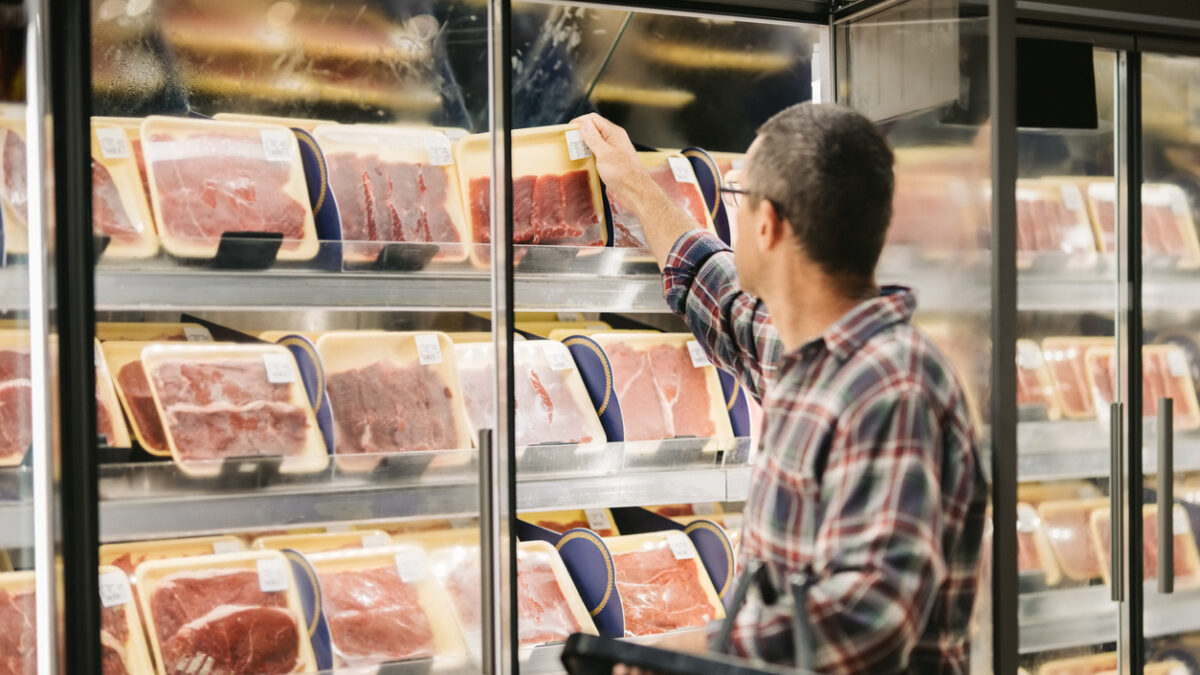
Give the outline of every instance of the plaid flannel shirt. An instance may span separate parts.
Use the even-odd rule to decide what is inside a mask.
[[[686,321],[715,364],[739,377],[750,393],[763,403],[766,426],[754,464],[744,516],[741,561],[763,560],[780,580],[803,570],[813,579],[804,608],[815,645],[814,663],[820,673],[906,672],[928,674],[968,673],[968,625],[974,599],[987,492],[965,395],[945,356],[909,322],[917,304],[911,290],[895,286],[854,308],[817,338],[787,354],[761,300],[739,290],[731,250],[711,234],[693,230],[676,241],[663,274],[669,307]],[[792,663],[792,608],[766,605],[752,592],[734,623],[732,649],[738,655],[778,663]]]

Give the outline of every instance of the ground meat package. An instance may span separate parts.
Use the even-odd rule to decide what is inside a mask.
[[[1058,404],[1063,416],[1068,419],[1091,419],[1097,417],[1093,392],[1085,356],[1087,351],[1093,347],[1111,347],[1114,339],[1106,337],[1047,337],[1042,342],[1042,351],[1047,371],[1054,386]]]
[[[93,229],[95,233],[110,236],[110,241],[104,252],[105,258],[145,258],[153,256],[157,252],[158,242],[139,165],[125,130],[118,126],[93,121],[91,127],[91,143],[93,190],[92,201]]]
[[[1071,181],[1050,181],[1023,179],[1018,181],[1016,193],[1018,266],[1029,267],[1036,256],[1044,254],[1061,254],[1087,260],[1095,257],[1097,246],[1083,194],[1078,184]]]
[[[319,248],[297,139],[290,129],[281,125],[242,123],[150,116],[143,124],[141,132],[155,220],[164,248],[175,257],[204,259],[215,257],[221,236],[227,232],[254,232],[281,233],[284,239],[277,257],[283,261],[312,260]]]
[[[165,432],[141,359],[142,349],[155,343],[123,341],[102,342],[102,349],[119,400],[134,437],[143,450],[154,456],[167,457],[171,455]]]
[[[128,448],[131,444],[129,433],[114,386],[112,377],[100,342],[96,340],[94,346],[94,353],[96,376],[97,430],[109,447]]]
[[[698,226],[711,232],[715,231],[712,216],[701,192],[700,187],[689,160],[683,155],[664,152],[639,152],[638,156],[642,163],[650,172],[652,178],[674,203],[684,210]],[[614,229],[614,246],[620,247],[647,248],[641,221],[629,208],[621,203],[620,197],[610,189],[608,193]]]
[[[1178,345],[1147,345],[1142,347],[1142,417],[1153,417],[1157,415],[1159,399],[1164,397],[1173,399],[1173,411],[1174,425],[1178,430],[1191,430],[1200,428],[1200,409],[1186,354]],[[1088,348],[1085,356],[1089,380],[1096,403],[1103,413],[1107,413],[1109,404],[1115,400],[1116,351],[1112,346]]]
[[[180,675],[203,672],[209,675],[262,674],[311,672],[317,669],[298,589],[289,561],[283,554],[273,551],[255,551],[182,559],[170,559],[142,563],[136,570],[139,601],[150,633],[152,649],[160,675]]]
[[[1017,508],[1017,563],[1019,573],[1040,572],[1045,575],[1046,586],[1055,586],[1061,581],[1062,575],[1047,538],[1041,518],[1033,507],[1025,503],[1018,503]]]
[[[1091,515],[1095,510],[1108,510],[1110,502],[1106,499],[1048,501],[1041,503],[1037,508],[1046,537],[1064,575],[1071,580],[1081,582],[1099,578],[1102,574],[1100,557],[1096,554],[1090,533]]]
[[[3,225],[3,247],[0,253],[23,254],[28,253],[28,212],[27,163],[24,109],[3,105],[0,109],[0,221]]]
[[[561,534],[571,529],[579,528],[590,529],[603,538],[620,534],[615,524],[611,511],[605,508],[591,508],[587,509],[574,509],[544,512],[528,512],[520,514],[519,519],[545,529]]]
[[[328,464],[328,452],[320,432],[294,357],[286,347],[266,344],[156,344],[143,348],[141,359],[173,459],[186,473],[208,477],[220,473],[220,460],[260,456],[282,456],[282,473],[309,473],[322,471]]]
[[[389,662],[426,658],[434,658],[434,670],[454,670],[466,664],[467,650],[444,590],[438,585],[425,553],[419,546],[408,544],[366,550],[319,553],[307,556],[318,577],[321,589],[321,604],[328,626],[336,666],[371,666]]]
[[[372,125],[318,125],[313,133],[323,153],[328,171],[329,186],[336,200],[341,226],[344,259],[351,263],[373,262],[383,249],[383,242],[436,243],[439,247],[435,260],[458,261],[466,259],[468,236],[450,139],[437,129]]]
[[[1061,415],[1053,383],[1048,372],[1042,350],[1035,341],[1022,339],[1017,341],[1016,369],[1017,377],[1017,402],[1024,416],[1028,412],[1044,417],[1049,420],[1058,420]]]
[[[678,437],[731,438],[733,434],[717,372],[690,334],[618,334],[598,333],[592,338],[604,351],[611,366],[612,385],[622,413],[624,441],[662,440]],[[604,374],[584,373],[589,377]]]
[[[0,330],[0,466],[16,466],[22,462],[32,442],[32,390],[28,333],[15,330]]]
[[[1175,504],[1173,518],[1173,562],[1176,584],[1181,588],[1189,588],[1200,585],[1200,557],[1187,513],[1182,506]],[[1157,504],[1145,504],[1143,508],[1143,578],[1147,581],[1157,579],[1159,553],[1158,548],[1158,516],[1159,508]],[[1092,541],[1101,563],[1101,573],[1106,585],[1110,578],[1110,540],[1111,536],[1110,513],[1108,508],[1099,508],[1092,511],[1090,518]]]
[[[1142,234],[1143,255],[1148,258],[1161,257],[1178,257],[1180,266],[1191,268],[1200,266],[1200,245],[1187,196],[1180,187],[1168,184],[1144,184],[1142,188]],[[1088,183],[1086,192],[1094,229],[1102,251],[1112,253],[1115,249],[1115,221],[1116,183],[1111,180]]]
[[[104,544],[99,547],[99,561],[101,565],[109,565],[121,569],[131,576],[142,562],[170,559],[177,559],[228,553],[243,551],[245,547],[239,538],[226,535],[160,540],[147,540],[132,542]]]
[[[605,542],[612,553],[617,585],[624,614],[625,635],[629,637],[658,634],[686,628],[703,626],[713,620],[724,618],[724,609],[691,541],[682,531],[671,531],[607,538]]]
[[[581,443],[604,442],[606,437],[573,358],[564,343],[550,340],[532,340],[513,343],[515,382],[516,442],[519,447],[543,443]],[[490,343],[455,344],[455,352],[467,413],[475,433],[484,428],[495,428],[494,380],[495,344]]]
[[[512,134],[513,190],[513,243],[521,245],[605,246],[609,241],[599,177],[593,157],[580,137],[577,124],[513,130]],[[473,243],[491,243],[490,197],[491,145],[490,134],[476,134],[463,139],[455,146],[455,156]],[[486,264],[487,258],[477,251],[476,263]]]
[[[316,343],[326,374],[326,389],[332,406],[336,455],[339,467],[349,470],[371,470],[379,463],[380,457],[353,457],[366,454],[465,449],[473,447],[469,424],[460,389],[453,345],[444,333],[384,333],[331,332],[320,337]]]
[[[380,530],[371,529],[361,531],[296,534],[283,534],[260,536],[253,541],[252,548],[259,550],[275,550],[292,549],[306,555],[341,550],[357,550],[390,546],[393,542],[388,534]]]

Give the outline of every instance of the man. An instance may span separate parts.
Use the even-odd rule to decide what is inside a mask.
[[[802,613],[814,640],[816,670],[835,673],[968,673],[967,627],[972,607],[987,492],[964,392],[945,357],[909,322],[917,304],[909,288],[877,288],[874,273],[891,216],[893,155],[873,123],[846,107],[803,103],[780,112],[761,127],[747,155],[734,251],[701,229],[648,177],[623,129],[594,114],[577,120],[607,186],[638,215],[663,274],[668,305],[684,318],[715,364],[737,376],[765,410],[765,429],[745,508],[741,561],[762,560],[780,580],[803,571],[812,581]],[[734,622],[732,649],[737,655],[791,664],[793,608],[767,605],[753,594]],[[660,643],[675,649],[703,650],[705,637],[693,635]]]

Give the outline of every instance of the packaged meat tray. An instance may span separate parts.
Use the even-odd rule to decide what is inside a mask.
[[[1017,508],[1017,563],[1019,573],[1034,572],[1045,573],[1045,582],[1047,586],[1056,586],[1061,580],[1061,573],[1050,546],[1040,517],[1035,509],[1027,503],[1018,503]]]
[[[1116,652],[1108,652],[1048,661],[1038,669],[1038,675],[1098,675],[1118,668],[1118,656]]]
[[[604,350],[612,369],[612,386],[623,414],[624,441],[662,440],[678,437],[729,438],[733,435],[716,369],[708,361],[703,351],[689,333],[636,335],[600,333],[592,338]],[[584,372],[585,377],[602,376],[596,373]]]
[[[218,475],[221,460],[261,456],[282,456],[282,473],[306,473],[322,471],[328,464],[328,454],[294,358],[285,346],[250,344],[173,345],[157,344],[143,348],[141,359],[172,456],[184,472],[201,476]]]
[[[164,428],[141,359],[142,349],[157,343],[118,341],[102,342],[102,350],[119,400],[134,437],[143,450],[154,456],[167,457],[171,455]]]
[[[95,339],[94,349],[96,388],[97,430],[109,447],[127,448],[131,446],[131,441],[122,410],[100,341]]]
[[[513,216],[513,242],[520,245],[537,244],[576,246],[605,246],[609,240],[599,177],[593,157],[580,137],[577,124],[513,130],[512,134]],[[491,147],[489,134],[475,134],[462,139],[454,148],[459,177],[473,243],[491,243],[490,194]]]
[[[302,534],[286,534],[262,536],[254,540],[251,547],[258,550],[274,550],[293,549],[306,555],[341,550],[353,550],[384,547],[390,546],[393,542],[388,534],[377,529],[347,532],[333,532]]]
[[[401,545],[367,550],[318,553],[307,556],[320,582],[322,608],[329,627],[331,645],[337,666],[357,667],[426,658],[434,659],[434,671],[457,669],[467,662],[467,650],[444,590],[437,584],[424,551],[416,545]]]
[[[21,464],[32,441],[32,390],[28,333],[15,330],[0,330],[0,466],[15,466]]]
[[[1142,186],[1142,244],[1144,257],[1177,257],[1181,266],[1192,267],[1200,265],[1200,245],[1186,194],[1176,185],[1147,183]],[[1102,251],[1112,253],[1115,249],[1115,216],[1116,186],[1114,181],[1097,181],[1087,185],[1087,196],[1097,239],[1101,243]]]
[[[375,261],[387,242],[436,243],[439,248],[434,260],[457,261],[466,259],[468,235],[450,141],[442,131],[429,128],[370,125],[320,125],[312,132],[323,153],[328,170],[328,183],[335,197],[340,218],[344,261],[358,263]]]
[[[149,342],[212,342],[213,338],[208,329],[200,324],[188,323],[141,322],[96,322],[96,337],[103,342],[116,341]]]
[[[1180,430],[1190,430],[1200,428],[1200,406],[1197,402],[1196,391],[1185,354],[1176,344],[1166,345],[1147,345],[1142,348],[1142,417],[1153,417],[1157,415],[1159,397],[1173,398],[1174,426]],[[1088,367],[1088,373],[1097,405],[1107,407],[1115,398],[1116,351],[1111,347],[1093,347],[1088,349],[1085,356]]]
[[[705,201],[693,169],[688,159],[683,155],[664,152],[638,152],[642,164],[650,171],[650,176],[675,204],[684,210],[700,228],[715,232],[712,215]],[[641,223],[634,212],[620,202],[620,195],[614,195],[611,188],[608,192],[614,231],[614,246],[632,248],[646,248],[647,244]]]
[[[529,512],[520,514],[519,518],[524,521],[552,531],[561,534],[571,529],[581,528],[590,529],[600,536],[605,537],[615,536],[620,534],[615,524],[610,510],[605,508],[590,508],[540,512]]]
[[[1114,343],[1112,338],[1104,337],[1048,337],[1043,340],[1042,349],[1047,371],[1054,385],[1059,409],[1066,419],[1091,419],[1096,417],[1095,399],[1085,355],[1091,347],[1112,347]]]
[[[154,659],[160,675],[189,675],[200,672],[269,674],[317,671],[298,588],[289,561],[277,551],[252,551],[194,558],[143,562],[136,570],[140,606],[146,621]]]
[[[15,110],[6,107],[0,114],[0,221],[3,225],[3,252],[10,254],[28,254],[28,211],[27,162],[24,115],[14,116]]]
[[[146,204],[150,205],[150,193],[141,138],[141,128],[144,118],[95,116],[91,118],[92,125],[102,125],[121,129],[125,136],[137,167]]]
[[[1017,403],[1020,408],[1032,411],[1050,420],[1058,420],[1061,416],[1053,383],[1048,372],[1041,348],[1033,340],[1017,340],[1016,372],[1017,376]]]
[[[627,637],[659,634],[690,627],[701,627],[713,620],[724,618],[723,607],[690,539],[683,532],[672,531],[614,537],[605,540],[613,556],[617,585],[624,613],[625,633]]]
[[[350,470],[370,470],[380,462],[380,457],[352,457],[356,455],[473,448],[470,428],[460,388],[453,344],[444,333],[370,333],[332,332],[321,336],[315,343],[326,372],[326,389],[333,411],[335,451],[339,467]]]
[[[296,136],[289,128],[278,125],[227,122],[150,116],[142,125],[142,137],[154,215],[163,247],[175,257],[204,259],[215,257],[221,236],[227,232],[265,232],[282,234],[284,239],[277,257],[283,261],[299,261],[313,259],[319,248]]]
[[[1077,184],[1068,181],[1056,182],[1028,179],[1018,180],[1016,189],[1018,266],[1027,267],[1036,255],[1053,253],[1075,256],[1083,254],[1095,254],[1098,249],[1082,192]]]
[[[125,571],[111,566],[101,566],[99,570],[101,645],[101,675],[149,675],[154,672],[139,613],[128,575]]]
[[[1109,504],[1108,499],[1085,499],[1081,500],[1047,501],[1040,504],[1037,510],[1049,543],[1063,574],[1072,581],[1087,581],[1102,577],[1101,561],[1095,550],[1090,533],[1091,516],[1095,510],[1108,510]]]
[[[1200,557],[1187,514],[1182,506],[1176,505],[1173,520],[1173,561],[1176,583],[1182,587],[1190,587],[1200,584]],[[1157,535],[1158,504],[1143,505],[1143,577],[1146,581],[1157,579],[1158,559],[1158,542]],[[1097,555],[1102,562],[1101,573],[1106,584],[1110,582],[1110,540],[1111,536],[1110,513],[1107,508],[1093,510],[1090,517],[1092,540]]]
[[[134,154],[126,133],[121,127],[93,122],[91,128],[92,177],[92,224],[94,232],[111,237],[103,256],[114,258],[146,258],[157,253],[158,241],[137,158]]]
[[[99,561],[101,565],[113,566],[132,576],[139,564],[149,561],[187,558],[244,551],[245,547],[238,537],[225,535],[159,540],[149,540],[101,545],[99,549]]]
[[[519,447],[545,443],[581,443],[604,442],[606,437],[573,358],[565,345],[553,340],[532,340],[514,343],[514,389],[516,413],[516,442]],[[484,428],[495,428],[495,345],[490,343],[458,344],[454,347],[465,405],[474,433]]]

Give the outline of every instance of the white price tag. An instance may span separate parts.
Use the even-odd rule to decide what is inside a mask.
[[[185,339],[189,342],[213,342],[210,332],[202,326],[186,325],[183,328]]]
[[[687,349],[694,367],[699,368],[711,365],[706,355],[702,346],[695,340],[689,340],[687,343]]]
[[[1061,191],[1065,207],[1071,211],[1081,211],[1085,208],[1081,192],[1076,184],[1066,183],[1061,186]]]
[[[286,591],[289,587],[289,573],[287,559],[272,557],[271,558],[261,559],[256,561],[260,590],[265,593]]]
[[[395,554],[395,561],[399,575],[405,584],[413,584],[422,582],[426,576],[426,568],[424,556],[419,549],[407,548]]]
[[[681,532],[677,531],[671,531],[666,534],[667,542],[676,560],[690,559],[694,557],[695,553],[693,546],[687,536]]]
[[[419,363],[422,365],[434,365],[442,363],[443,358],[438,335],[430,334],[420,334],[415,337],[417,347]]]
[[[612,525],[606,510],[601,508],[585,509],[585,515],[590,529],[594,531],[606,531],[612,529]]]
[[[103,607],[109,608],[130,603],[133,599],[131,589],[128,578],[124,571],[114,570],[99,575],[99,595]]]
[[[291,162],[293,158],[292,149],[296,139],[289,129],[261,129],[260,133],[265,159],[274,162]]]
[[[574,129],[565,131],[565,139],[568,151],[568,155],[571,160],[578,160],[593,156],[592,153],[583,140],[579,130]]]
[[[445,166],[453,164],[453,157],[449,138],[442,134],[438,134],[425,138],[425,144],[430,164],[437,166]]]
[[[101,156],[106,159],[124,159],[131,157],[131,149],[124,131],[116,128],[96,128],[95,132],[99,145]]]
[[[386,533],[376,532],[362,536],[362,548],[376,548],[389,546],[392,542],[390,537]]]
[[[236,552],[240,552],[242,548],[239,542],[230,540],[221,540],[213,542],[213,550],[214,554],[223,554]]]
[[[678,156],[672,156],[668,158],[668,163],[673,175],[677,182],[686,183],[691,183],[694,179],[694,174],[690,162],[686,157]]]
[[[1177,509],[1174,511],[1174,515],[1172,523],[1173,534],[1177,536],[1185,535],[1189,534],[1189,528],[1187,519],[1184,513]]]
[[[1019,342],[1017,358],[1018,366],[1024,370],[1037,370],[1043,368],[1043,359],[1041,351],[1035,344],[1027,342]]]
[[[563,322],[579,322],[583,321],[582,315],[577,312],[557,312],[556,315],[558,321]]]
[[[696,515],[708,516],[716,514],[716,509],[714,504],[705,502],[707,503],[696,503],[692,505],[693,511]]]
[[[574,368],[574,362],[568,350],[561,343],[553,341],[545,341],[544,352],[547,360],[552,370],[557,371],[564,371]]]
[[[263,360],[266,370],[268,382],[275,384],[286,384],[294,382],[296,378],[295,366],[293,357],[289,354],[268,353],[263,355]]]
[[[325,528],[326,533],[345,533],[351,531],[350,525],[345,523],[328,524]]]
[[[1181,350],[1177,348],[1173,348],[1168,351],[1168,363],[1171,376],[1176,378],[1185,376],[1188,370],[1186,358]]]
[[[723,518],[724,529],[728,532],[739,532],[743,529],[744,519],[742,514],[727,514]]]
[[[1167,195],[1171,198],[1169,200],[1172,212],[1178,216],[1184,216],[1188,214],[1188,206],[1186,200],[1186,198],[1180,195]]]

